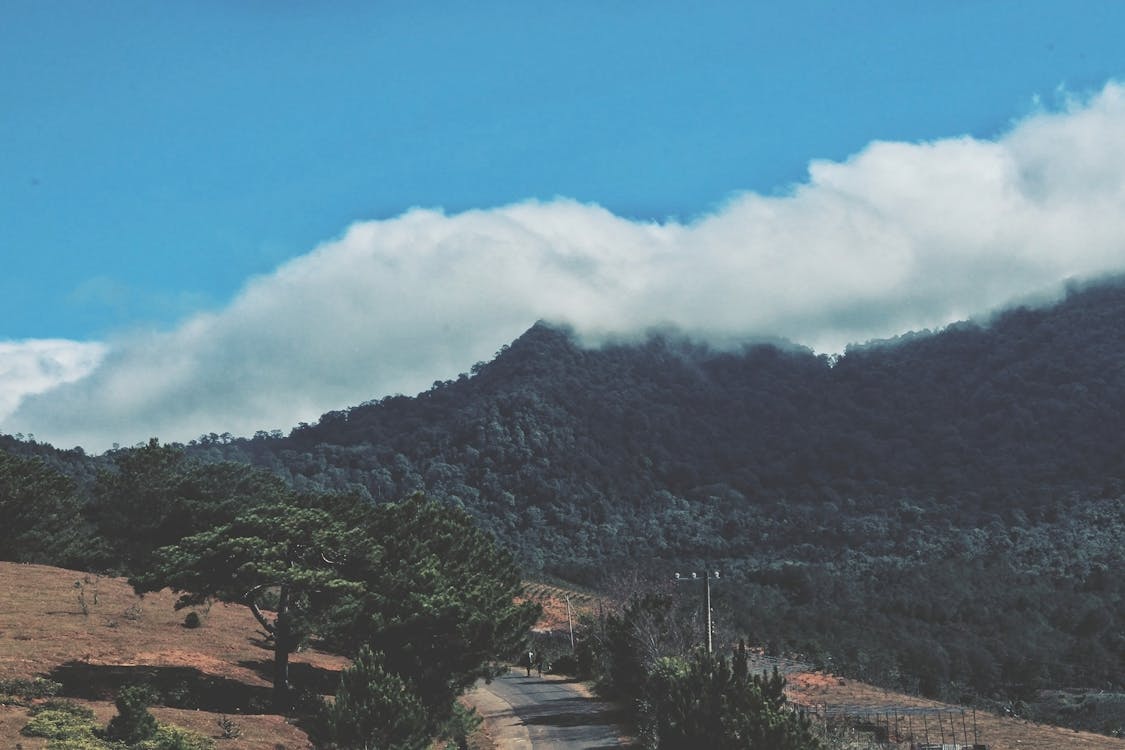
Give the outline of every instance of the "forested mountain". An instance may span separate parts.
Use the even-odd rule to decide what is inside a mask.
[[[414,398],[395,396],[324,415],[316,424],[246,439],[209,435],[185,447],[198,460],[235,460],[266,467],[299,488],[352,491],[378,502],[406,497],[414,490],[462,506],[533,569],[596,586],[610,570],[634,567],[661,572],[701,563],[722,567],[731,584],[716,593],[724,627],[834,662],[840,669],[930,692],[1028,698],[1046,684],[1125,688],[1125,511],[1125,279],[1072,288],[1054,307],[1011,309],[990,320],[853,348],[835,359],[776,342],[721,351],[670,331],[594,348],[582,347],[568,331],[540,322],[487,363]],[[62,471],[82,457],[52,458]],[[111,463],[130,451],[108,453]]]
[[[316,425],[300,425],[289,436],[231,440],[210,436],[191,446],[197,455],[240,459],[271,468],[297,483],[358,490],[378,500],[398,498],[418,488],[463,505],[533,562],[568,576],[619,557],[758,555],[762,544],[816,546],[819,557],[835,557],[841,550],[894,544],[884,529],[855,523],[867,513],[912,525],[932,514],[964,528],[1054,521],[1075,502],[1118,497],[1125,491],[1125,336],[1125,283],[1114,281],[1072,293],[1053,309],[1013,309],[985,325],[962,323],[940,332],[851,349],[835,361],[795,347],[749,346],[735,353],[715,350],[672,334],[655,334],[640,342],[584,349],[565,331],[540,323],[469,376],[440,383],[416,398],[397,396],[324,415]]]

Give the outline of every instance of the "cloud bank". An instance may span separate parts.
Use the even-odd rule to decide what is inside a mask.
[[[86,343],[63,340],[48,339],[11,342],[0,342],[0,417],[12,413],[24,399],[30,396],[47,392],[62,384],[77,381],[89,374],[97,367],[105,353],[105,347],[97,343]]]
[[[185,440],[210,432],[250,433],[314,420],[323,412],[397,392],[413,394],[490,356],[540,318],[568,323],[591,340],[669,323],[712,341],[751,335],[784,336],[822,351],[840,351],[846,344],[934,327],[988,311],[1024,295],[1058,288],[1061,281],[1125,269],[1125,85],[1111,83],[1094,96],[1027,117],[994,141],[962,137],[923,143],[875,142],[844,162],[813,161],[807,180],[782,196],[737,195],[713,213],[688,222],[635,222],[575,201],[530,202],[452,215],[418,208],[393,219],[356,223],[341,236],[249,283],[224,310],[193,317],[170,332],[134,334],[109,343],[98,367],[78,381],[11,391],[3,397],[21,405],[0,424],[5,432],[27,431],[61,446],[80,444],[93,451],[146,439]]]

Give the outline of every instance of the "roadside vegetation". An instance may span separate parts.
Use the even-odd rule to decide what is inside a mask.
[[[777,674],[752,673],[745,642],[732,649],[709,653],[695,640],[696,630],[675,606],[670,596],[648,595],[634,598],[620,613],[612,613],[601,619],[584,618],[576,659],[576,671],[593,679],[600,692],[621,702],[631,711],[640,741],[646,749],[711,748],[718,750],[768,749],[773,750],[818,750],[822,747],[807,719],[786,701],[784,678]]]

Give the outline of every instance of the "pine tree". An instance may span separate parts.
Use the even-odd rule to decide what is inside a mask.
[[[111,719],[106,729],[106,737],[112,740],[119,740],[131,745],[147,740],[156,734],[158,727],[156,719],[147,709],[152,699],[151,693],[144,686],[126,686],[118,692],[115,701],[118,714]]]
[[[696,652],[687,661],[671,658],[661,660],[653,671],[648,690],[648,722],[652,741],[663,750],[674,750],[705,747],[717,750],[816,750],[821,745],[812,732],[810,722],[788,705],[784,693],[785,680],[775,669],[772,674],[751,674],[745,645],[741,644],[731,658]]]
[[[325,709],[325,730],[330,746],[339,750],[382,750],[389,747],[398,750],[422,750],[430,745],[430,725],[423,705],[399,676],[385,671],[383,654],[372,651],[369,646],[363,646],[350,668],[343,669],[335,699]]]

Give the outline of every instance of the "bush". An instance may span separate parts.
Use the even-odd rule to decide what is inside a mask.
[[[92,734],[60,739],[50,740],[47,745],[47,750],[125,750],[125,746],[115,743],[108,743]]]
[[[725,750],[737,748],[769,748],[773,750],[817,750],[822,747],[807,719],[787,705],[784,690],[785,682],[775,668],[772,675],[750,673],[745,645],[741,645],[731,658],[696,652],[687,660],[666,657],[657,661],[650,676],[642,733],[652,746],[666,748],[704,747]]]
[[[154,737],[159,729],[156,720],[147,709],[153,699],[151,692],[143,686],[127,686],[120,690],[115,701],[118,713],[108,724],[105,731],[106,736],[112,740],[119,740],[131,744],[139,743]]]
[[[30,710],[31,720],[20,731],[24,736],[45,738],[49,740],[47,747],[51,750],[113,750],[114,746],[105,742],[97,736],[97,728],[94,712],[89,708],[64,700],[53,700],[37,705]]]
[[[483,719],[474,709],[465,707],[458,702],[454,704],[452,715],[441,731],[441,736],[448,740],[446,747],[454,747],[463,748],[468,747],[468,738],[482,725]]]
[[[156,727],[152,736],[147,739],[126,745],[122,742],[104,739],[100,736],[91,711],[75,703],[50,709],[41,709],[21,731],[24,736],[46,738],[48,750],[127,750],[212,750],[216,744],[210,739],[193,731],[171,725],[161,724]]]
[[[133,746],[132,750],[211,750],[215,745],[213,740],[193,731],[177,726],[165,724],[160,724],[152,737]]]
[[[0,679],[0,695],[13,696],[28,699],[46,698],[56,696],[62,688],[61,683],[41,678],[28,679],[22,678]]]
[[[565,654],[552,661],[550,671],[555,674],[574,676],[578,674],[578,659],[573,655],[569,654]]]
[[[96,715],[92,709],[69,700],[61,699],[50,699],[34,706],[29,711],[29,715],[35,716],[48,711],[53,711],[68,714],[93,723]]]
[[[201,619],[198,613],[194,611],[190,611],[185,617],[183,624],[184,627],[190,629],[195,629],[201,627],[202,623]]]
[[[234,739],[242,735],[242,729],[240,724],[226,715],[222,715],[215,721],[219,728],[222,739]]]
[[[345,748],[366,747],[391,747],[403,750],[422,750],[429,746],[428,719],[421,703],[399,676],[384,671],[382,654],[373,652],[364,645],[351,666],[342,671],[335,700],[325,707],[324,728],[329,747]]]

